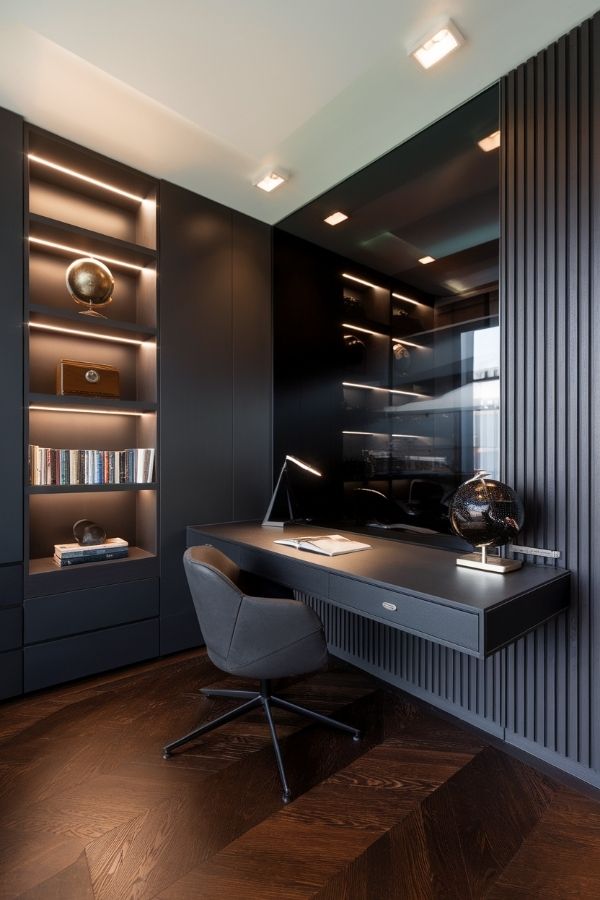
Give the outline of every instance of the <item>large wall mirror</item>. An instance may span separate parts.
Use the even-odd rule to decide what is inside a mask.
[[[498,311],[499,230],[499,93],[496,85],[279,223],[275,231],[275,463],[286,453],[296,453],[326,472],[326,481],[303,499],[306,515],[331,525],[378,530],[391,536],[453,546],[458,539],[450,537],[448,506],[455,488],[478,468],[499,476],[499,380],[500,346]],[[324,220],[337,210],[349,218],[333,227]]]

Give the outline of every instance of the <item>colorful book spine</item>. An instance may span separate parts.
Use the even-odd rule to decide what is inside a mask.
[[[29,483],[34,486],[57,485],[89,485],[142,484],[152,482],[154,477],[155,455],[155,448],[143,448],[119,450],[73,449],[56,449],[30,445],[28,456]]]

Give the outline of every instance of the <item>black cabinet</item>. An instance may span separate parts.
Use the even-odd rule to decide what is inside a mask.
[[[0,420],[2,424],[2,437],[0,441],[0,493],[2,497],[2,514],[0,518],[0,564],[19,562],[23,559],[22,530],[22,495],[21,491],[23,466],[22,444],[23,422],[22,416],[23,396],[23,233],[24,223],[23,184],[24,173],[23,156],[23,119],[13,113],[0,109],[0,258],[0,271],[2,275],[2,319],[0,331]]]
[[[161,653],[165,653],[195,645],[201,638],[182,567],[186,524],[191,521],[229,521],[262,516],[271,492],[271,297],[270,274],[271,242],[270,227],[169,183],[162,183],[160,216],[161,280],[160,328],[161,344],[160,390],[162,413],[160,446],[161,484]]]

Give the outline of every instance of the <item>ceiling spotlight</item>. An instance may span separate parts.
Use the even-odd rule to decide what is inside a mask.
[[[332,226],[338,225],[349,218],[346,214],[340,211],[338,211],[333,213],[324,219],[324,222]]]
[[[254,183],[257,188],[269,193],[287,181],[287,177],[279,171],[280,172],[270,171],[265,174],[257,181]]]
[[[422,40],[409,54],[424,68],[428,69],[464,43],[464,38],[454,23],[449,19],[443,26]]]
[[[434,257],[428,255],[418,259],[418,262],[424,265],[430,264],[431,263],[435,261]]]
[[[478,141],[478,145],[483,151],[488,152],[499,148],[501,141],[501,133],[499,129],[486,137]]]

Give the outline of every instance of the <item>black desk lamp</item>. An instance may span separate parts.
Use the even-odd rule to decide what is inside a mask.
[[[292,502],[288,477],[288,464],[290,462],[313,475],[321,477],[322,473],[295,457],[290,455],[286,455],[268,508],[262,523],[263,526],[278,527],[283,527],[287,522],[294,521]],[[289,514],[286,519],[277,520],[277,513],[273,510],[281,510],[282,504]],[[270,519],[273,514],[276,518]]]

